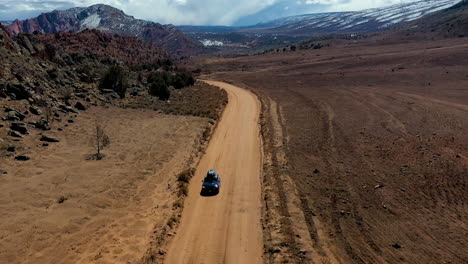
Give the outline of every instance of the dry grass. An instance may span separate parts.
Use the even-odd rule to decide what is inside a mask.
[[[141,108],[152,109],[167,114],[206,117],[215,120],[219,118],[222,111],[227,103],[227,94],[225,91],[213,86],[211,86],[202,82],[197,82],[194,86],[176,90],[171,88],[171,95],[169,101],[161,101],[156,97],[149,96],[145,95],[136,97],[129,97],[124,106],[132,108]]]
[[[192,168],[190,168],[185,170],[178,175],[178,181],[180,182],[189,183],[194,174],[195,170]]]
[[[188,195],[188,185],[195,172],[195,169],[191,168],[190,168],[181,172],[178,176],[178,183],[179,193],[178,191],[179,197],[184,197]]]

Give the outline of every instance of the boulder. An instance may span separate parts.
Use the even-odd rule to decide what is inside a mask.
[[[104,94],[107,98],[114,99],[120,99],[120,97],[114,90],[110,89],[102,89],[100,90],[102,94]]]
[[[16,156],[15,159],[15,160],[22,161],[26,161],[30,160],[30,157],[26,155],[18,155],[20,156]]]
[[[6,93],[14,100],[20,100],[27,99],[31,97],[32,97],[32,93],[26,87],[21,84],[15,84],[11,85],[7,85],[6,89]]]
[[[46,130],[50,130],[50,127],[47,121],[43,119],[40,120],[34,123],[34,126],[39,129]]]
[[[79,113],[79,112],[71,107],[64,105],[59,105],[59,108],[65,113]]]
[[[2,107],[4,108],[4,112],[16,111],[16,109],[6,106]]]
[[[11,130],[19,132],[24,135],[28,133],[28,131],[26,123],[22,122],[13,122],[10,127]]]
[[[9,174],[7,172],[1,169],[0,170],[0,175],[7,174]]]
[[[54,143],[55,142],[59,142],[61,141],[53,137],[46,135],[42,134],[44,135],[42,135],[40,140],[46,142]]]
[[[111,89],[102,89],[100,90],[103,94],[114,93],[115,93],[115,91]]]
[[[391,245],[393,248],[398,249],[402,248],[402,247],[399,243],[395,243]]]
[[[7,115],[6,119],[10,121],[22,121],[25,117],[25,115],[15,110],[11,111],[10,110],[7,114]]]
[[[81,111],[85,111],[87,109],[86,106],[82,103],[78,101],[75,105],[75,108]]]
[[[23,136],[19,133],[15,131],[11,130],[8,132],[8,135],[12,137],[22,138]]]
[[[31,106],[29,109],[30,112],[35,115],[41,115],[42,113],[42,111],[37,108],[38,107]]]

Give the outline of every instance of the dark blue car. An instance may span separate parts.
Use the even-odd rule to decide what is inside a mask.
[[[218,194],[220,190],[221,184],[221,178],[215,170],[212,169],[207,172],[207,174],[204,179],[202,185],[202,189],[201,191],[202,195],[211,194]]]

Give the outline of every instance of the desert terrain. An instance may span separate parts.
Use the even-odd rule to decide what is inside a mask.
[[[149,110],[132,110],[113,107],[93,107],[78,116],[73,122],[65,127],[61,124],[62,132],[58,131],[59,123],[47,134],[58,138],[60,142],[42,146],[39,133],[33,131],[17,148],[16,153],[30,156],[31,160],[24,162],[8,159],[1,159],[2,169],[9,173],[1,176],[0,191],[0,263],[137,263],[148,249],[153,233],[162,236],[171,235],[171,229],[166,223],[180,213],[180,208],[173,205],[179,198],[177,174],[195,164],[201,154],[198,150],[203,147],[202,135],[209,123],[207,118],[163,115]],[[111,145],[103,151],[105,158],[99,161],[86,159],[96,151],[89,144],[97,120],[102,124],[111,140]]]
[[[0,22],[0,263],[209,263],[265,263],[362,264],[366,263],[457,264],[468,263],[467,187],[468,165],[468,0],[426,0],[353,12],[334,12],[323,15],[290,16],[246,27],[186,26],[190,37],[171,24],[164,25],[125,14],[122,2],[118,8],[101,4],[42,13],[37,18]],[[208,169],[214,169],[221,175],[221,189],[214,195],[205,195],[200,188]],[[177,3],[189,19],[195,4]],[[273,12],[270,8],[288,1],[270,1],[263,11]],[[309,1],[295,1],[303,13]],[[232,3],[232,11],[239,7],[251,12],[242,3]],[[92,142],[96,137],[103,148],[96,150]]]
[[[326,48],[232,58],[198,58],[198,63],[207,69],[210,78],[231,83],[254,91],[262,100],[262,132],[264,145],[263,192],[264,209],[262,223],[264,227],[265,259],[266,263],[467,263],[467,217],[468,147],[468,60],[467,38],[404,42],[390,36],[385,40],[372,38],[358,41],[332,41]]]

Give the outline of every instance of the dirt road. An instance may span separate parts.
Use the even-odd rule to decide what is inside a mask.
[[[261,187],[260,180],[261,158],[261,149],[258,124],[259,118],[260,104],[254,95],[248,91],[222,82],[208,81],[208,83],[225,89],[228,94],[229,102],[207,149],[197,169],[196,174],[192,181],[179,228],[176,236],[169,247],[166,263],[261,263],[263,246],[262,231],[260,220],[261,216]],[[201,182],[207,170],[212,168],[216,169],[222,178],[222,187],[220,192],[217,196],[205,197],[200,195]]]

